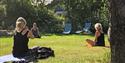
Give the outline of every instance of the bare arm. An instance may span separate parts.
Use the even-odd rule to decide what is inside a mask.
[[[28,37],[33,39],[34,37],[34,36],[31,30],[29,30],[27,37]]]
[[[97,38],[100,36],[100,32],[96,31],[95,34],[95,40],[93,41],[97,42]]]

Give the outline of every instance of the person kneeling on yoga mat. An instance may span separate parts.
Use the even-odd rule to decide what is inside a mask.
[[[104,34],[103,31],[101,23],[96,23],[95,26],[95,31],[96,29],[95,36],[95,40],[94,41],[89,39],[86,39],[87,43],[88,48],[89,47],[96,46],[105,46]]]
[[[22,17],[19,17],[16,22],[16,25],[14,37],[13,40],[14,38],[13,51],[12,52],[14,57],[21,58],[22,58],[28,55],[29,48],[28,47],[29,38],[34,38],[33,34],[32,33],[28,28],[26,25],[27,24],[26,20]]]

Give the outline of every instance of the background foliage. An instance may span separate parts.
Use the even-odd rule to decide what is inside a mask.
[[[108,25],[108,4],[107,0],[53,0],[50,4],[46,5],[44,3],[42,0],[38,0],[43,2],[41,2],[41,3],[36,6],[37,5],[32,5],[32,0],[0,0],[0,16],[1,14],[0,21],[0,27],[1,25],[3,29],[6,29],[10,27],[7,27],[12,25],[15,26],[15,22],[18,17],[21,16],[25,18],[27,20],[29,28],[33,27],[32,26],[31,24],[34,22],[36,22],[40,28],[41,31],[43,32],[56,33],[60,33],[62,32],[64,27],[64,23],[67,21],[66,18],[70,18],[71,19],[72,27],[72,33],[73,33],[81,28],[82,29],[84,25],[84,21],[89,20],[93,23],[91,24],[93,25],[97,22],[103,23],[104,31],[107,31]],[[60,7],[64,10],[64,14],[60,15],[56,15],[55,13],[55,9],[58,7]],[[94,31],[93,27],[90,29],[93,31]]]

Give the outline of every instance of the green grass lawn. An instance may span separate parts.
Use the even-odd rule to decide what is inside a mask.
[[[46,35],[41,37],[43,38],[39,39],[30,39],[29,44],[30,47],[37,46],[41,46],[50,47],[54,50],[55,54],[55,57],[51,57],[47,59],[38,60],[40,61],[37,63],[109,63],[110,59],[110,48],[100,47],[94,47],[90,48],[86,47],[86,44],[85,39],[89,38],[90,39],[94,39],[94,36],[86,35],[59,35],[51,34],[53,35],[48,35],[48,36]],[[11,54],[13,42],[13,38],[11,37],[2,37],[4,38],[0,38],[0,56],[8,54]],[[107,41],[107,37],[105,36],[106,45],[109,46],[109,42]]]

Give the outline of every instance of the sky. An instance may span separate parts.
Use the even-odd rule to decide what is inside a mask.
[[[45,5],[46,5],[52,2],[54,0],[45,0]]]
[[[46,1],[42,0],[31,0],[32,5],[36,5],[42,3],[38,1],[44,1],[45,6],[46,5],[50,4],[53,0],[44,0]]]

